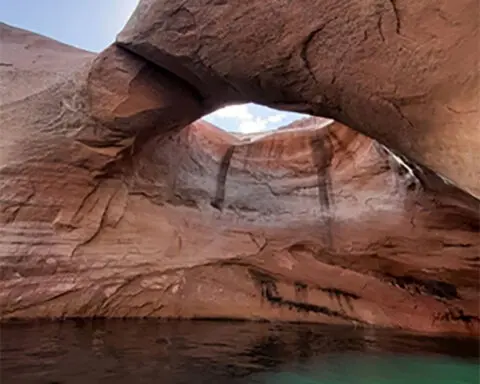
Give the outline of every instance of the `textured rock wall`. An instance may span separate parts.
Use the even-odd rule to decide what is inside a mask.
[[[462,188],[480,199],[480,98],[480,39],[479,4],[478,0],[461,0],[454,2],[446,0],[309,0],[243,1],[191,0],[180,2],[173,0],[141,0],[137,9],[117,39],[118,44],[182,78],[198,92],[206,109],[229,101],[253,101],[268,105],[332,118],[375,139],[398,152],[444,176]]]
[[[480,242],[477,201],[426,169],[403,161],[374,141],[336,122],[325,127],[323,119],[304,121],[270,134],[233,136],[203,121],[191,123],[202,108],[191,88],[180,79],[112,46],[97,57],[44,38],[2,25],[2,62],[9,64],[0,66],[3,96],[0,112],[0,285],[0,318],[129,316],[234,318],[307,321],[393,327],[426,332],[464,332],[479,335],[478,283]],[[27,75],[36,80],[30,86],[18,87]],[[64,63],[63,70],[49,63]],[[35,61],[39,67],[24,64]]]

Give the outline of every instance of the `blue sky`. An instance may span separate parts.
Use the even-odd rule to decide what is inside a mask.
[[[0,0],[0,21],[47,36],[68,44],[91,51],[98,52],[102,50],[114,41],[116,35],[122,28],[137,5],[138,0]],[[253,104],[244,104],[224,108],[204,117],[205,119],[226,130],[246,133],[270,130],[287,124],[304,116],[300,114],[279,111]]]

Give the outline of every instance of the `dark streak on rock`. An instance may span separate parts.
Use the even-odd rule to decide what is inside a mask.
[[[377,27],[382,41],[385,42],[385,37],[383,33],[382,26],[382,16],[380,13],[377,23]]]
[[[324,292],[328,293],[330,295],[338,297],[343,297],[351,299],[356,300],[360,299],[360,296],[354,293],[349,292],[336,288],[318,288]]]
[[[329,23],[335,19],[335,18],[329,20],[310,32],[301,43],[301,47],[300,56],[307,70],[312,78],[315,82],[317,81],[316,77],[313,71],[307,55],[308,49],[311,43],[314,39],[316,35],[322,31]]]
[[[316,81],[316,77],[312,70],[311,65],[308,59],[307,54],[308,49],[310,44],[314,38],[316,34],[323,30],[324,26],[325,25],[323,25],[318,28],[310,32],[302,43],[301,46],[300,56],[302,60],[304,63],[305,67],[314,81]]]
[[[396,112],[400,117],[400,118],[408,124],[410,128],[415,129],[414,125],[412,123],[403,113],[398,104],[393,102],[393,101],[386,98],[381,98],[384,102],[388,103]]]
[[[476,109],[461,111],[457,110],[447,105],[446,108],[448,110],[456,114],[470,114],[478,112],[478,109]]]
[[[395,16],[396,22],[396,33],[399,34],[400,34],[401,23],[400,22],[399,12],[397,7],[396,0],[389,0],[392,6],[393,11]]]
[[[276,291],[276,287],[270,283],[267,283],[264,285],[265,289],[261,292],[265,295],[264,297],[273,305],[288,307],[291,311],[293,309],[299,312],[315,313],[340,318],[344,320],[355,321],[360,321],[357,319],[352,317],[338,311],[332,310],[327,307],[301,302],[283,299]]]
[[[319,203],[326,221],[327,231],[327,242],[328,247],[331,247],[333,242],[332,239],[331,217],[333,201],[332,186],[330,171],[331,161],[333,157],[333,143],[331,139],[329,131],[319,131],[321,132],[311,139],[310,143],[313,162],[316,168],[317,174],[317,184]]]
[[[467,257],[466,260],[473,262],[480,262],[480,256],[476,256],[472,257]]]
[[[478,218],[471,215],[470,212],[466,212],[459,209],[457,211],[453,211],[442,214],[442,220],[432,220],[426,223],[426,228],[430,230],[461,230],[469,232],[478,233],[480,232],[480,221]]]
[[[466,324],[466,325],[470,325],[474,322],[480,322],[480,318],[475,315],[465,314],[462,308],[455,308],[451,309],[449,308],[446,312],[442,313],[437,313],[434,315],[432,325],[437,321],[446,321],[451,322],[460,321]]]
[[[444,242],[442,243],[443,247],[451,248],[449,247],[462,248],[468,248],[473,247],[473,244],[467,243],[448,243]]]
[[[278,291],[276,279],[272,276],[257,270],[250,269],[250,273],[252,277],[260,286],[261,294],[262,298],[274,306],[278,306],[287,307],[291,310],[295,310],[298,312],[314,313],[321,314],[332,317],[340,318],[344,320],[353,321],[360,323],[364,323],[364,322],[339,311],[333,310],[327,307],[308,303],[301,301],[295,301],[282,298]],[[307,285],[302,283],[297,282],[295,285],[296,292],[308,289]]]
[[[308,285],[304,283],[300,282],[295,282],[295,290],[296,300],[299,301],[304,302],[308,300]]]
[[[226,151],[221,160],[219,172],[217,176],[216,192],[215,199],[211,202],[211,206],[222,211],[225,198],[225,190],[226,180],[230,164],[231,159],[234,153],[235,148],[232,144]]]
[[[409,275],[399,276],[395,276],[391,274],[386,274],[387,279],[397,287],[408,291],[414,294],[419,294],[428,295],[443,299],[451,300],[460,298],[455,285],[441,281],[430,279],[420,279]]]
[[[336,288],[321,288],[321,287],[318,289],[328,294],[330,299],[333,300],[335,299],[341,308],[343,309],[343,303],[344,301],[350,311],[353,311],[354,309],[352,304],[352,300],[357,300],[361,297],[356,294],[349,292]]]

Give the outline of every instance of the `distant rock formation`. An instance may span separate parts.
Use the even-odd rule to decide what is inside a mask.
[[[257,319],[355,324],[365,326],[393,327],[424,332],[458,332],[479,335],[479,201],[430,171],[396,155],[377,142],[337,122],[324,126],[324,119],[312,118],[272,133],[239,137],[225,132],[208,123],[194,120],[205,111],[194,90],[180,78],[114,46],[97,56],[9,26],[1,25],[0,175],[0,319],[54,317],[160,317]]]

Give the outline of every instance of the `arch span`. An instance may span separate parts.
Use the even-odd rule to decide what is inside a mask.
[[[208,0],[141,0],[137,9],[116,41],[118,45],[175,74],[195,89],[205,111],[226,103],[251,101],[273,107],[333,118],[373,138],[406,157],[431,169],[478,198],[480,194],[480,103],[479,73],[480,69],[479,3],[475,0],[445,1],[385,0],[335,0],[269,1],[259,0],[244,2]]]

